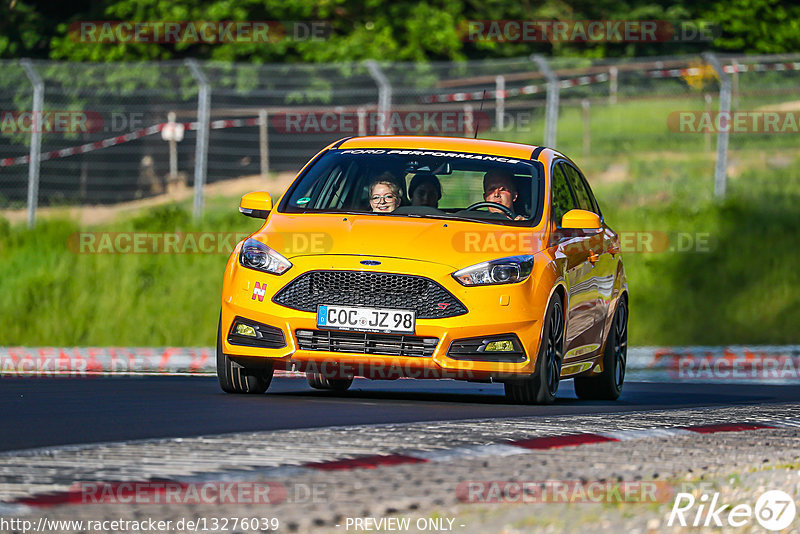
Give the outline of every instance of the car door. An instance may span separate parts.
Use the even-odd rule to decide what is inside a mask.
[[[578,207],[578,203],[562,167],[559,163],[555,163],[551,170],[551,224],[555,229],[551,236],[550,246],[557,247],[554,254],[558,262],[563,264],[563,271],[568,293],[566,330],[565,335],[565,361],[573,359],[586,353],[591,342],[587,340],[587,336],[591,336],[594,328],[593,303],[591,299],[591,289],[593,273],[593,267],[589,260],[589,236],[581,229],[561,229],[562,216],[568,211]]]
[[[592,351],[600,346],[611,296],[615,271],[613,261],[609,253],[609,246],[604,227],[601,222],[601,228],[597,230],[588,229],[584,233],[585,242],[587,249],[588,258],[591,268],[586,296],[588,304],[587,308],[592,317],[592,325],[584,340],[584,346],[587,353]],[[585,179],[576,167],[567,162],[560,163],[575,196],[579,208],[600,215],[599,209]]]
[[[621,261],[619,236],[605,223],[597,201],[585,177],[581,172],[580,177],[583,182],[595,212],[601,217],[602,229],[602,251],[599,256],[599,260],[596,264],[596,276],[598,284],[598,290],[603,300],[604,316],[606,322],[611,320],[612,311],[611,306],[614,294],[614,287],[619,267]]]

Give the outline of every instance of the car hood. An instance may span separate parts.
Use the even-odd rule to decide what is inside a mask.
[[[253,236],[288,258],[313,255],[350,255],[401,258],[440,264],[457,269],[491,259],[526,254],[533,254],[543,249],[541,230],[464,221],[392,216],[348,214],[284,214],[273,212],[259,231]]]

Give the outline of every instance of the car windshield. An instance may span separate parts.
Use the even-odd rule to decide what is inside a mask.
[[[399,216],[465,219],[497,224],[534,226],[542,216],[543,183],[538,163],[506,157],[458,152],[391,149],[332,149],[316,161],[290,190],[279,207],[279,211],[287,213],[334,212]]]

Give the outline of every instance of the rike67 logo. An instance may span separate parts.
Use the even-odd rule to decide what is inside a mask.
[[[793,498],[784,491],[770,490],[760,495],[754,506],[746,503],[731,505],[720,501],[720,496],[718,492],[712,494],[704,493],[697,497],[690,493],[677,493],[667,523],[668,527],[676,526],[687,527],[741,527],[751,524],[754,518],[763,529],[777,532],[789,527],[795,519],[796,505]]]

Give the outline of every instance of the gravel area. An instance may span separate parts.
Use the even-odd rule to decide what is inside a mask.
[[[260,532],[275,524],[233,525],[233,518],[277,518],[280,532],[552,532],[587,532],[609,529],[620,532],[674,532],[682,529],[666,525],[676,492],[720,493],[719,502],[752,504],[767,489],[780,489],[792,495],[800,509],[800,429],[787,419],[800,413],[800,404],[569,417],[533,418],[428,424],[392,425],[240,434],[7,453],[0,456],[0,491],[5,501],[27,494],[68,488],[77,482],[164,479],[206,482],[236,481],[240,484],[271,485],[283,497],[270,504],[87,504],[25,509],[0,505],[0,528],[4,519],[47,520],[172,520],[171,528],[138,528],[142,532]],[[544,435],[736,422],[781,421],[790,426],[748,431],[649,437],[547,450],[523,450],[510,454],[503,445],[490,449],[497,455],[449,458],[445,450]],[[658,501],[634,495],[633,502],[519,502],[519,494],[498,502],[464,502],[467,484],[493,481],[500,484],[562,481],[561,485],[599,482],[613,487],[645,483],[659,486]],[[310,471],[291,467],[308,461],[414,451],[443,452],[436,461],[342,471]],[[709,532],[764,532],[755,520],[741,528],[709,527]],[[131,528],[91,529],[84,524],[82,529],[59,527],[58,532],[135,531]],[[407,529],[387,519],[411,519]],[[800,518],[784,531],[800,531]],[[188,520],[202,523],[186,529]],[[703,531],[690,525],[682,531]],[[370,517],[382,523],[363,522]]]

